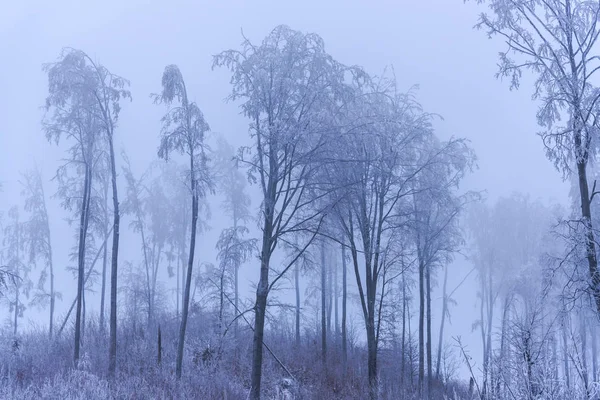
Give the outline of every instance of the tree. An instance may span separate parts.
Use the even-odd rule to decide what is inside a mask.
[[[415,191],[414,182],[426,167],[438,161],[438,153],[426,150],[433,136],[430,123],[432,115],[424,113],[411,92],[403,96],[395,91],[395,82],[383,79],[377,84],[372,82],[357,89],[358,93],[344,111],[348,122],[344,126],[344,134],[331,150],[339,160],[330,169],[331,180],[338,183],[341,201],[335,206],[344,234],[344,242],[349,248],[355,275],[366,330],[368,354],[368,375],[371,399],[378,396],[378,379],[377,356],[383,321],[382,317],[389,286],[394,278],[402,274],[402,260],[405,255],[401,238],[408,226],[410,211],[409,200]],[[445,146],[454,146],[461,142],[452,141]],[[418,157],[421,150],[424,156]]]
[[[111,257],[111,295],[109,355],[109,374],[113,376],[116,368],[117,334],[117,285],[119,230],[120,219],[114,148],[114,135],[120,111],[120,99],[131,99],[131,94],[127,89],[130,83],[125,79],[112,73],[102,65],[95,62],[83,51],[66,47],[61,53],[59,62],[45,66],[48,72],[50,84],[50,95],[47,101],[47,108],[53,106],[59,109],[68,106],[76,106],[94,126],[96,135],[102,135],[108,148],[113,200],[113,237]],[[83,277],[83,267],[79,269],[79,280],[82,287]],[[92,189],[90,184],[88,190],[88,200]],[[83,286],[80,291],[83,295]]]
[[[245,191],[246,179],[243,173],[239,170],[234,148],[221,136],[218,141],[217,153],[215,163],[215,168],[218,172],[216,177],[220,191],[225,197],[222,208],[231,220],[232,225],[222,231],[217,244],[219,266],[221,273],[221,281],[233,271],[234,295],[234,310],[237,315],[239,308],[239,267],[249,259],[256,245],[256,241],[252,239],[245,239],[244,236],[248,234],[248,229],[244,224],[248,222],[251,217],[249,212],[250,198]],[[234,337],[238,340],[238,321],[236,317],[234,324]],[[223,291],[221,290],[220,304],[223,304]]]
[[[185,334],[189,309],[190,294],[197,228],[198,222],[199,198],[204,196],[207,190],[212,190],[212,184],[207,167],[206,146],[204,142],[205,135],[209,130],[209,126],[205,120],[203,114],[195,102],[190,102],[184,80],[179,68],[175,65],[169,65],[165,68],[162,78],[162,93],[153,95],[156,104],[165,103],[170,109],[162,119],[161,140],[158,152],[160,158],[168,160],[172,152],[188,155],[189,159],[189,178],[192,203],[190,242],[181,321],[178,342],[176,368],[176,377],[181,379]]]
[[[158,295],[157,290],[159,267],[164,254],[170,229],[167,216],[169,209],[169,200],[164,191],[162,177],[156,177],[147,183],[151,169],[146,172],[139,178],[135,178],[128,158],[123,154],[125,162],[124,174],[128,184],[127,189],[127,200],[124,206],[124,211],[133,214],[134,218],[130,225],[133,231],[139,233],[142,244],[142,249],[144,268],[145,290],[144,294],[147,301],[148,316],[147,321],[149,326],[153,325],[156,315],[157,299]]]
[[[600,315],[600,278],[592,220],[591,201],[595,194],[595,185],[590,193],[588,179],[588,161],[597,152],[595,136],[598,130],[598,101],[600,97],[600,90],[592,84],[600,66],[599,59],[593,50],[600,34],[598,23],[600,12],[600,0],[477,0],[478,3],[488,3],[493,15],[481,14],[477,27],[487,29],[489,36],[499,35],[509,48],[500,53],[498,77],[508,77],[511,81],[511,88],[518,88],[523,71],[527,70],[535,73],[534,98],[542,100],[537,116],[538,124],[544,128],[540,135],[546,148],[546,155],[565,176],[571,175],[574,163],[578,180],[581,216],[579,229],[583,232],[591,291],[595,299],[597,311]],[[560,125],[561,118],[566,113],[567,121],[565,126]]]
[[[420,388],[425,384],[425,393],[429,396],[433,374],[431,326],[431,276],[434,267],[452,262],[453,255],[462,244],[462,236],[458,226],[458,219],[467,202],[474,200],[475,193],[459,195],[456,190],[465,173],[472,169],[475,159],[474,153],[463,140],[451,140],[447,142],[440,142],[435,138],[424,143],[424,148],[421,155],[423,167],[413,182],[414,190],[412,194],[412,232],[416,250],[419,273],[419,366]],[[427,379],[423,382],[425,361],[424,346],[426,351]]]
[[[70,53],[64,53],[59,62],[44,65],[44,70],[48,73],[49,91],[45,104],[46,114],[43,125],[47,140],[58,144],[63,137],[73,142],[69,150],[71,160],[57,169],[59,188],[58,195],[63,199],[62,206],[68,210],[76,208],[79,215],[79,223],[77,247],[77,284],[74,363],[78,364],[80,349],[82,300],[84,287],[86,244],[89,222],[93,172],[97,159],[94,154],[99,145],[99,126],[92,110],[96,105],[90,91],[86,90],[86,81],[77,71],[78,58]],[[73,165],[78,178],[71,177],[69,167]],[[79,191],[80,196],[75,195],[72,191]],[[83,174],[83,182],[80,181]]]
[[[49,338],[53,337],[55,302],[57,298],[61,299],[61,294],[55,290],[54,270],[51,233],[49,219],[41,172],[38,167],[25,173],[22,181],[24,200],[24,210],[29,213],[29,218],[24,224],[24,233],[26,248],[29,253],[29,262],[32,264],[39,260],[44,264],[40,274],[34,299],[37,304],[44,304],[49,303]],[[48,278],[50,287],[48,292],[45,286]]]
[[[250,177],[260,185],[262,198],[260,220],[262,227],[262,238],[260,248],[260,276],[256,292],[250,399],[260,399],[261,388],[263,345],[267,299],[270,291],[308,247],[316,234],[308,235],[306,243],[300,244],[297,256],[277,272],[273,280],[269,280],[271,267],[270,260],[279,243],[289,241],[289,235],[302,231],[308,224],[319,225],[323,212],[315,206],[314,196],[308,196],[311,186],[311,178],[322,164],[324,144],[332,139],[331,119],[330,115],[344,83],[346,69],[325,52],[323,41],[319,36],[295,31],[286,26],[278,26],[257,46],[244,38],[241,50],[227,50],[214,57],[213,67],[225,66],[232,72],[232,90],[229,100],[242,100],[241,108],[245,116],[250,119],[250,130],[254,145],[241,151],[239,160],[249,166]]]
[[[12,206],[8,213],[9,222],[4,229],[4,238],[3,242],[8,274],[15,278],[9,288],[11,298],[9,300],[9,309],[13,316],[12,324],[13,330],[13,335],[17,336],[18,326],[18,318],[22,318],[26,305],[22,296],[28,298],[33,285],[29,275],[31,271],[31,264],[24,261],[25,241],[24,224],[19,217],[19,211],[17,206]]]

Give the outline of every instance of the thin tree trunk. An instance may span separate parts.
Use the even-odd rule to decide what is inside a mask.
[[[196,234],[198,215],[198,191],[196,177],[196,173],[194,165],[194,157],[193,152],[190,158],[191,184],[192,200],[192,219],[189,252],[185,286],[184,300],[182,305],[183,309],[178,342],[176,366],[176,375],[177,379],[181,379],[183,356],[185,335],[187,324],[187,320],[188,316],[193,264],[195,249]]]
[[[326,363],[327,357],[327,330],[326,307],[326,278],[325,255],[325,246],[324,241],[321,241],[320,251],[321,257],[321,358],[323,363]]]
[[[424,321],[425,307],[425,293],[424,270],[425,268],[421,260],[419,263],[419,358],[418,389],[419,395],[423,394],[424,386],[425,352],[424,339],[425,331]]]
[[[439,333],[437,354],[436,369],[436,379],[439,381],[440,377],[441,357],[442,351],[443,338],[446,315],[448,311],[447,304],[447,288],[448,268],[448,264],[445,267],[443,287],[442,302],[441,320]]]
[[[53,256],[51,235],[49,219],[46,203],[44,190],[39,169],[37,172],[37,179],[39,179],[39,183],[43,205],[43,214],[45,222],[45,230],[48,247],[48,265],[50,276],[50,294],[49,327],[49,338],[52,339],[54,327],[55,294],[54,279]]]
[[[405,275],[403,272],[401,281],[402,289],[402,325],[401,348],[401,374],[400,381],[404,397],[405,378],[406,356],[406,327],[407,319],[406,317],[407,307],[406,286]]]
[[[224,267],[221,271],[219,283],[220,286],[219,291],[220,289],[219,300],[219,307],[218,326],[219,334],[222,334],[223,324],[224,302],[225,271]]]
[[[16,288],[15,292],[15,296],[14,317],[13,334],[16,338],[17,333],[18,321],[19,308],[19,304],[20,298],[19,300],[20,288],[20,284],[16,284],[15,287]],[[18,255],[18,251],[17,249],[17,253]],[[18,261],[18,257],[17,255],[17,259]]]
[[[103,334],[105,331],[105,296],[106,290],[107,256],[107,246],[103,246],[103,259],[102,272],[101,293],[100,316],[100,330]],[[108,183],[105,179],[104,184],[104,188],[103,199],[104,203],[103,228],[103,233],[105,238],[109,237],[108,236],[108,226],[109,222],[108,211]]]
[[[326,293],[327,301],[327,334],[330,341],[332,336],[333,328],[334,323],[332,322],[333,302],[333,280],[332,267],[330,264],[327,269],[327,289]]]
[[[299,348],[300,346],[300,271],[300,267],[297,261],[294,267],[295,283],[295,299],[296,303],[295,318],[295,339],[296,347]]]
[[[342,320],[341,325],[342,343],[342,351],[344,366],[347,367],[347,360],[348,356],[347,349],[347,290],[347,277],[346,254],[346,249],[344,244],[342,244]]]
[[[82,344],[82,346],[85,342],[85,337],[86,317],[86,297],[85,284],[84,282],[84,287],[82,293],[82,308],[81,329],[81,336],[80,340]]]
[[[235,309],[234,311],[237,316],[239,308],[239,270],[240,266],[236,260],[236,264],[234,270],[234,288],[235,292],[234,305]],[[237,350],[237,346],[239,338],[238,336],[239,334],[238,319],[236,318],[234,322],[234,336],[236,343],[236,352]],[[237,232],[237,217],[234,209],[234,228]]]
[[[581,352],[582,368],[581,373],[585,391],[586,395],[586,399],[590,397],[589,376],[588,372],[587,351],[588,353],[587,344],[587,334],[585,318],[585,313],[581,312],[579,317],[580,327]]]
[[[332,295],[334,299],[334,313],[335,339],[338,344],[340,332],[339,321],[339,309],[338,305],[339,301],[338,272],[338,264],[332,261],[334,286]],[[336,348],[339,349],[338,345],[336,344]]]
[[[180,267],[182,259],[180,246],[178,246],[178,250],[177,269],[177,274],[176,279],[177,283],[176,292],[176,303],[177,317],[181,316],[180,315]]]
[[[427,265],[425,273],[426,273],[426,296],[427,306],[426,310],[427,316],[426,315],[427,321],[426,327],[427,343],[426,353],[427,361],[427,370],[426,391],[426,395],[429,400],[431,393],[432,367],[432,354],[431,315],[431,276],[430,265]]]
[[[120,218],[117,185],[116,165],[114,151],[112,130],[108,136],[111,170],[112,189],[113,199],[113,236],[111,258],[111,281],[110,304],[109,364],[109,376],[114,377],[116,369],[117,339],[117,301],[118,279],[118,256],[119,246],[120,224]]]
[[[563,318],[561,330],[562,338],[563,358],[564,376],[566,383],[567,388],[570,388],[570,377],[569,356],[568,352],[567,331],[567,319],[566,312],[563,311],[564,315]]]
[[[592,382],[597,382],[598,378],[597,361],[597,335],[596,337],[597,328],[596,321],[589,323],[590,331],[590,336],[592,351],[591,356],[592,354]]]
[[[79,360],[80,351],[81,331],[82,303],[84,286],[85,264],[85,250],[89,215],[89,209],[91,190],[91,181],[92,177],[90,164],[85,163],[84,189],[80,219],[79,245],[78,248],[78,274],[77,297],[75,332],[74,363],[76,367]]]

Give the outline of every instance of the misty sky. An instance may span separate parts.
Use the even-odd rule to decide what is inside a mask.
[[[332,1],[183,1],[173,0],[31,1],[7,0],[2,2],[0,14],[0,53],[3,59],[0,69],[0,177],[5,190],[0,195],[0,210],[5,211],[19,200],[18,172],[31,167],[35,161],[43,168],[45,181],[52,177],[64,150],[48,143],[41,130],[42,107],[47,91],[47,78],[41,68],[43,63],[55,61],[63,45],[82,49],[113,72],[131,80],[133,103],[124,103],[115,143],[127,152],[138,173],[155,159],[161,118],[166,109],[152,104],[149,94],[160,90],[160,79],[165,65],[175,63],[181,68],[190,95],[203,111],[213,131],[223,134],[232,143],[238,145],[248,141],[247,122],[240,114],[237,105],[223,102],[230,90],[229,73],[223,69],[211,71],[212,56],[222,50],[240,47],[242,30],[251,41],[258,42],[276,25],[287,24],[293,29],[317,33],[324,39],[328,52],[342,63],[363,66],[370,74],[380,74],[387,65],[393,65],[401,90],[419,84],[417,96],[426,111],[440,114],[444,118],[435,125],[441,137],[458,136],[469,138],[478,157],[479,170],[466,179],[464,189],[486,190],[491,200],[514,191],[529,193],[531,197],[566,203],[568,191],[559,174],[545,157],[535,118],[537,106],[531,99],[531,81],[525,78],[519,91],[509,91],[509,84],[495,79],[498,52],[503,44],[473,29],[480,7],[460,0]],[[462,315],[454,315],[449,335],[469,335],[476,304],[474,286],[467,284],[457,297]],[[55,268],[64,271],[65,254],[72,244],[72,233],[62,221],[53,221],[55,252],[64,254]],[[66,297],[56,306],[59,316],[73,299],[75,281],[62,271],[57,285]],[[211,239],[203,240],[199,250],[206,254],[212,251],[222,223],[217,212],[213,212]],[[463,261],[456,263],[448,288],[460,281],[471,265]],[[121,260],[139,255],[137,244],[128,249],[126,235],[123,240]],[[241,272],[245,278],[255,280],[258,276],[257,269],[248,264]],[[52,217],[59,220],[67,216],[52,199]],[[479,337],[474,334],[472,348],[475,357],[480,346]]]

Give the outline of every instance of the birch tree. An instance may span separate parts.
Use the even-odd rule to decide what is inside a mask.
[[[187,324],[192,276],[198,221],[199,199],[204,196],[207,190],[212,190],[212,184],[207,166],[205,135],[209,130],[209,126],[197,104],[189,99],[183,76],[176,65],[169,65],[165,68],[162,78],[162,92],[153,96],[156,104],[165,104],[169,109],[162,119],[161,140],[157,156],[168,161],[173,152],[186,155],[189,159],[189,186],[192,202],[190,241],[181,320],[177,350],[176,373],[177,379],[181,378],[185,335]]]
[[[50,95],[47,101],[47,107],[52,105],[58,109],[70,106],[75,106],[85,114],[88,120],[92,120],[95,128],[94,134],[102,136],[107,147],[110,170],[113,202],[113,236],[111,256],[111,274],[109,360],[109,373],[112,377],[116,370],[117,334],[117,284],[119,233],[120,221],[116,166],[114,147],[114,136],[120,110],[120,100],[125,99],[130,99],[131,95],[128,89],[129,83],[126,79],[112,73],[102,65],[96,62],[83,51],[71,48],[65,48],[61,53],[58,62],[46,65],[50,83]],[[79,279],[82,283],[83,271],[80,267]],[[88,195],[91,191],[89,184]]]

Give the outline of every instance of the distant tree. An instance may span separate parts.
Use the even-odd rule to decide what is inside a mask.
[[[49,338],[53,337],[55,303],[56,299],[62,299],[61,293],[55,290],[54,268],[50,225],[41,171],[37,168],[23,174],[22,191],[24,198],[24,210],[29,213],[29,218],[24,224],[24,233],[26,248],[29,253],[29,262],[33,264],[40,260],[43,265],[34,295],[34,302],[41,305],[49,303]],[[45,285],[48,278],[50,287],[48,292]]]
[[[149,180],[150,169],[139,178],[135,178],[128,157],[124,154],[125,165],[123,169],[127,184],[127,196],[124,211],[133,215],[133,220],[130,225],[132,229],[140,235],[145,273],[145,291],[144,296],[147,300],[148,324],[153,326],[156,315],[157,287],[158,281],[159,267],[165,253],[167,242],[167,238],[170,233],[169,223],[167,219],[169,203],[163,187],[160,176]]]
[[[500,54],[498,77],[511,79],[511,89],[519,87],[521,77],[524,71],[531,71],[537,76],[534,85],[534,98],[542,101],[537,116],[538,124],[545,129],[540,134],[546,148],[547,156],[566,177],[576,171],[578,181],[581,216],[579,229],[583,232],[584,248],[587,260],[591,292],[595,299],[597,311],[600,315],[600,273],[598,265],[595,236],[592,224],[592,213],[591,202],[595,194],[595,184],[590,194],[588,179],[588,166],[590,159],[598,150],[596,137],[600,126],[599,115],[600,89],[593,84],[600,68],[600,59],[594,50],[600,35],[600,0],[475,0],[479,3],[488,3],[493,15],[481,14],[477,27],[486,29],[489,36],[499,35],[508,48]],[[561,124],[561,120],[566,115],[566,124]]]
[[[232,226],[223,230],[217,242],[217,246],[221,286],[226,276],[233,273],[234,311],[237,315],[239,308],[239,267],[249,259],[256,245],[256,240],[243,238],[249,232],[245,224],[251,219],[249,211],[250,198],[245,191],[246,183],[246,178],[238,166],[238,162],[235,157],[235,149],[220,136],[215,159],[215,172],[219,190],[225,197],[222,208],[231,219]],[[234,336],[238,340],[238,319],[236,318],[234,325]],[[223,290],[221,290],[220,304],[224,303]],[[223,305],[219,314],[220,318],[219,323],[222,324],[222,316]]]
[[[420,162],[423,166],[418,175],[413,181],[411,229],[416,251],[419,274],[419,316],[420,376],[423,371],[423,366],[427,364],[427,378],[425,384],[426,393],[430,393],[433,374],[431,324],[431,278],[434,268],[451,262],[454,254],[462,244],[462,234],[458,225],[460,215],[467,203],[476,199],[476,193],[457,194],[458,185],[467,172],[472,169],[475,159],[474,154],[465,141],[455,139],[448,142],[441,142],[435,138],[425,142]],[[422,354],[425,346],[426,354]]]
[[[209,130],[209,126],[195,102],[190,102],[182,74],[176,65],[169,65],[165,68],[162,78],[162,93],[153,95],[156,104],[164,103],[169,107],[175,104],[162,119],[161,141],[158,152],[159,157],[168,160],[172,151],[189,156],[189,177],[192,206],[190,241],[182,314],[177,352],[176,371],[177,378],[181,378],[185,334],[188,318],[190,294],[199,209],[199,198],[204,196],[207,190],[212,190],[213,186],[207,166],[205,135]]]
[[[25,260],[25,240],[24,223],[20,220],[18,206],[12,206],[8,212],[8,220],[7,224],[4,228],[4,237],[3,241],[5,258],[7,268],[6,272],[15,278],[8,287],[9,294],[6,299],[9,303],[9,309],[13,317],[11,323],[13,330],[13,334],[16,335],[18,330],[18,319],[23,317],[26,306],[25,299],[29,298],[33,283],[29,275],[33,265]]]

